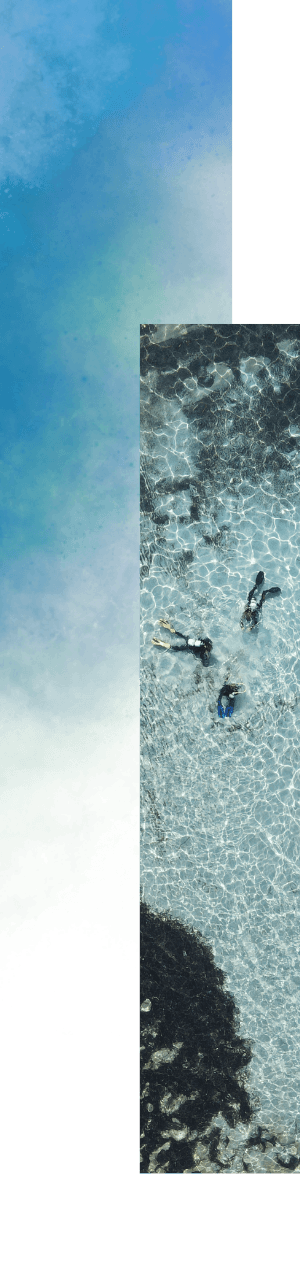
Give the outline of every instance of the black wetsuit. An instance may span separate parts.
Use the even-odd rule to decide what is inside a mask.
[[[172,632],[183,641],[184,639],[184,643],[179,645],[172,644],[169,649],[172,651],[184,651],[193,653],[193,655],[201,659],[203,665],[207,666],[209,664],[210,654],[213,645],[211,640],[207,638],[194,639],[187,636],[178,631]]]
[[[218,717],[231,717],[233,713],[235,701],[235,697],[238,693],[238,686],[225,683],[220,691],[218,699]],[[227,698],[228,702],[225,708],[222,705],[222,697]]]
[[[255,607],[250,606],[257,590],[264,580],[264,574],[261,570],[257,575],[255,583],[253,587],[249,592],[244,612],[240,624],[242,628],[247,623],[251,624],[249,629],[253,629],[258,623],[261,613],[262,607],[267,595],[276,595],[281,594],[281,589],[278,587],[273,587],[263,591],[260,599],[257,603],[255,600]]]

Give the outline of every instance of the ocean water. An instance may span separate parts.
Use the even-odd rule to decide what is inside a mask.
[[[249,1039],[253,1054],[248,1077],[249,1095],[259,1120],[282,1139],[294,1141],[300,1130],[300,857],[299,824],[300,772],[300,328],[296,326],[142,326],[141,331],[141,615],[142,772],[141,779],[141,878],[143,898],[154,912],[165,912],[203,933],[239,1009],[241,1034]],[[152,637],[172,639],[158,624],[161,616],[187,635],[205,634],[214,642],[208,669],[190,655],[173,654],[152,644]],[[281,596],[266,601],[256,630],[241,630],[240,621],[247,595],[259,569],[265,572],[265,587],[281,586]],[[247,689],[237,698],[232,719],[218,719],[217,696],[226,676]],[[258,1170],[268,1170],[261,1153]]]

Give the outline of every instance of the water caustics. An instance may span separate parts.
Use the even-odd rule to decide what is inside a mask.
[[[253,1054],[249,1072],[249,1093],[260,1120],[300,1155],[300,945],[299,922],[300,870],[299,826],[300,614],[300,338],[299,327],[183,325],[141,327],[142,404],[141,408],[142,710],[142,892],[148,907],[194,927],[210,945],[238,1007],[242,1035],[249,1038]],[[213,645],[208,667],[198,658],[153,645],[153,637],[172,643],[176,638],[159,624],[161,619],[191,638],[211,638]],[[247,599],[260,572],[265,576],[251,603],[261,600],[262,591],[281,588],[260,605],[259,621],[240,626]],[[234,698],[234,712],[218,712],[218,695],[225,682],[244,687]],[[273,1170],[260,1150],[258,1171]]]

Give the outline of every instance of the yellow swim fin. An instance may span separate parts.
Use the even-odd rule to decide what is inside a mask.
[[[163,643],[163,639],[162,641],[161,638],[153,638],[153,643],[156,643],[156,647],[170,647],[170,643]]]
[[[164,626],[166,630],[173,634],[174,636],[175,631],[173,626],[170,626],[170,623],[165,621],[164,617],[159,617],[159,622],[160,626]]]

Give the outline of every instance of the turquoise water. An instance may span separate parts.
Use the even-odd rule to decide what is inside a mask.
[[[300,656],[299,651],[300,581],[299,332],[297,327],[183,327],[144,329],[145,360],[142,369],[142,466],[145,482],[142,504],[142,840],[141,859],[143,895],[153,910],[168,911],[198,929],[210,943],[240,1010],[241,1033],[251,1040],[250,1092],[260,1118],[277,1132],[294,1132],[300,1110],[300,943],[299,920],[300,872],[299,823]],[[153,647],[152,636],[169,639],[158,624],[161,616],[186,634],[210,636],[214,649],[207,671],[194,658]],[[262,618],[255,632],[242,631],[239,620],[258,569],[264,569],[266,587],[281,586],[281,596],[264,604]],[[232,719],[217,719],[217,696],[226,676],[245,685],[246,691],[237,701]]]

